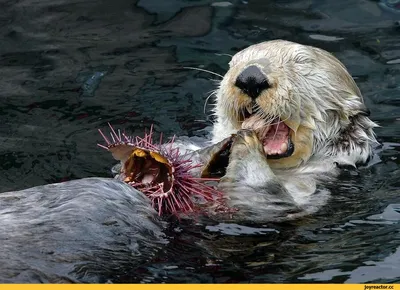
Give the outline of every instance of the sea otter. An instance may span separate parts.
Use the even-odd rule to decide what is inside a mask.
[[[260,222],[270,220],[294,218],[317,210],[326,200],[329,193],[322,190],[323,182],[336,176],[341,166],[355,166],[367,162],[372,153],[373,146],[378,144],[372,129],[378,125],[368,118],[369,112],[365,105],[360,91],[355,82],[342,63],[330,53],[318,48],[282,40],[273,40],[250,46],[234,55],[229,64],[230,68],[223,78],[216,93],[214,112],[216,119],[212,133],[212,143],[220,142],[221,146],[232,140],[228,137],[236,133],[225,173],[219,184],[227,199],[228,206],[239,209],[232,219]],[[196,157],[206,164],[218,157],[214,147],[210,153],[203,149]]]
[[[209,216],[219,221],[226,219],[235,222],[260,222],[292,219],[317,210],[325,201],[326,197],[319,188],[324,180],[335,177],[341,165],[354,165],[367,162],[376,141],[373,131],[376,124],[370,120],[359,89],[342,63],[326,51],[316,48],[286,41],[276,40],[253,45],[239,52],[232,58],[229,69],[221,82],[217,91],[214,111],[216,118],[209,146],[187,153],[190,158],[204,164],[191,172],[199,176],[220,175],[219,190],[223,192],[228,207],[236,210],[221,213],[213,208],[208,209]],[[1,193],[0,198],[0,221],[2,246],[0,250],[0,282],[101,282],[112,281],[124,270],[130,270],[151,258],[154,253],[167,242],[163,235],[164,224],[143,194],[117,179],[92,178],[42,186],[20,191]],[[151,175],[148,171],[145,178],[151,182]]]

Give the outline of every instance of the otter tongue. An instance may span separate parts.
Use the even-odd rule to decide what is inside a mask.
[[[288,148],[289,128],[286,124],[278,119],[278,118],[273,121],[272,125],[268,124],[265,119],[260,116],[256,114],[246,119],[242,122],[242,129],[248,129],[255,130],[263,144],[265,153],[268,155],[282,154],[286,152]]]
[[[268,131],[264,136],[262,140],[264,147],[264,151],[269,155],[278,154],[282,154],[286,152],[288,147],[289,128],[282,122],[279,123],[274,125],[271,125],[269,130]]]

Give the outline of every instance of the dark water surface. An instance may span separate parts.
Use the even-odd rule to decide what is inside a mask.
[[[172,0],[109,1],[101,0],[0,0],[0,191],[20,189],[48,183],[93,176],[110,176],[110,167],[115,163],[111,156],[96,146],[100,138],[96,128],[105,128],[108,121],[137,135],[152,124],[167,135],[198,135],[211,125],[211,119],[202,111],[207,94],[215,88],[214,76],[200,72],[184,70],[185,66],[201,67],[222,74],[227,70],[228,56],[251,44],[270,39],[281,38],[321,47],[333,53],[344,62],[356,80],[372,113],[371,118],[382,126],[376,130],[382,146],[369,166],[356,171],[344,171],[339,182],[331,185],[333,196],[327,205],[316,214],[293,225],[267,225],[258,229],[230,224],[188,226],[180,225],[170,232],[170,244],[154,261],[116,277],[115,282],[366,282],[400,282],[400,21],[400,6],[392,1],[342,0],[334,1],[310,0],[250,1]]]

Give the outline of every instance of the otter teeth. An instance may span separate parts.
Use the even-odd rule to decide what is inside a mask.
[[[288,143],[287,142],[283,142],[285,143],[282,143],[280,148],[279,153],[280,154],[287,151],[288,147]]]
[[[289,143],[286,142],[282,143],[279,150],[275,149],[265,148],[264,150],[267,155],[280,155],[284,153],[288,150],[288,144]]]

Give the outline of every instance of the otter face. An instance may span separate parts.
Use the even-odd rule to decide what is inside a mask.
[[[305,163],[314,155],[327,156],[336,156],[345,163],[365,162],[370,153],[370,143],[375,140],[372,130],[376,125],[365,116],[367,112],[359,89],[342,63],[329,53],[321,49],[281,40],[275,40],[251,46],[234,55],[230,63],[230,67],[223,79],[218,90],[215,111],[217,118],[213,133],[213,141],[218,141],[241,129],[253,129],[257,131],[269,164],[273,168],[293,168]],[[342,156],[351,155],[350,159]],[[351,151],[357,151],[356,155]]]

